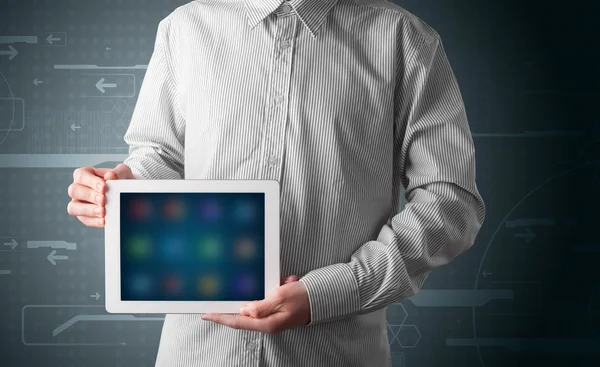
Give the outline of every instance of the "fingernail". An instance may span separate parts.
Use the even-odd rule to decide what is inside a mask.
[[[98,191],[102,191],[103,187],[103,184],[102,183],[98,183],[97,186]]]
[[[101,204],[101,195],[96,195],[95,199],[96,203]]]
[[[101,213],[101,209],[103,208],[100,207],[95,207],[93,210],[93,211],[95,214],[99,214]]]

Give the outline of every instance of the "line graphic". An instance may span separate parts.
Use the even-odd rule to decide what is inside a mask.
[[[502,138],[506,137],[517,138],[524,138],[547,137],[580,137],[584,135],[584,131],[568,131],[566,130],[562,131],[559,130],[555,131],[525,131],[521,133],[478,133],[472,132],[472,137],[495,138]]]
[[[147,65],[120,66],[102,66],[87,64],[55,64],[53,69],[60,70],[143,70],[147,69]]]
[[[0,157],[0,168],[43,168],[47,167],[56,168],[67,168],[85,166],[87,165],[92,166],[107,162],[121,162],[129,155],[125,154],[2,154]]]
[[[164,320],[164,317],[137,317],[133,315],[79,315],[70,319],[53,330],[53,337],[58,335],[72,326],[78,322],[83,321],[160,321]]]
[[[473,290],[469,289],[461,290],[453,290],[422,290],[407,300],[419,307],[481,307],[494,300],[513,300],[513,290]]]
[[[33,44],[37,44],[38,42],[38,37],[36,36],[0,36],[0,44],[24,43]]]
[[[596,339],[569,339],[547,338],[450,338],[446,339],[446,346],[457,347],[468,347],[472,346],[483,347],[503,347],[516,352],[541,352],[551,354],[580,353],[582,352],[591,353],[600,353],[600,340]]]
[[[64,241],[27,241],[27,248],[43,248],[47,247],[55,249],[77,250],[77,243],[71,243]]]

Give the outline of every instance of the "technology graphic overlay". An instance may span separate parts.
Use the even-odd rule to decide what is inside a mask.
[[[265,294],[264,246],[265,242],[265,193],[204,193],[121,193],[121,299],[125,301],[238,301],[263,299]]]

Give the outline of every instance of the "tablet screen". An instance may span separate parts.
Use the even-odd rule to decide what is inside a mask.
[[[121,300],[192,301],[239,301],[263,299],[265,276],[264,254],[265,222],[265,202],[264,193],[124,193],[120,193],[121,249]]]

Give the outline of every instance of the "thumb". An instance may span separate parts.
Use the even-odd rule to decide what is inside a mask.
[[[129,167],[127,165],[123,164],[118,164],[116,167],[108,171],[104,174],[104,179],[106,180],[129,179],[134,178]]]

